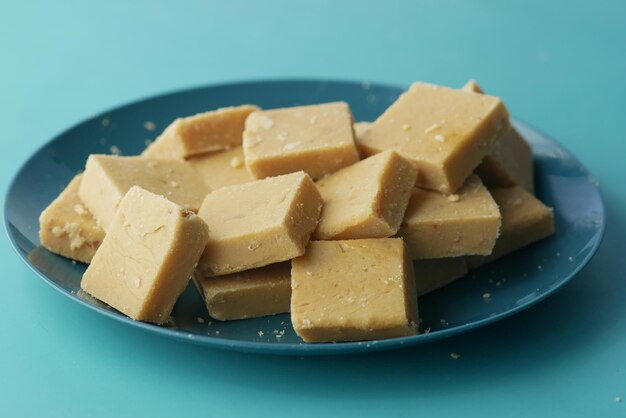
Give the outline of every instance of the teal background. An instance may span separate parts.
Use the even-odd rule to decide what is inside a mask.
[[[178,343],[119,324],[69,301],[39,280],[13,253],[5,236],[0,239],[3,268],[0,296],[4,322],[0,330],[0,416],[219,416],[521,416],[626,416],[626,256],[625,132],[626,2],[518,1],[341,2],[337,1],[189,2],[109,0],[105,2],[0,2],[0,186],[3,201],[11,176],[33,151],[69,126],[103,110],[150,95],[187,87],[228,81],[291,77],[314,77],[364,80],[403,85],[419,79],[457,87],[473,77],[488,91],[503,97],[513,115],[552,135],[579,157],[598,178],[606,202],[608,222],[604,244],[589,265],[560,292],[529,310],[484,329],[436,343],[395,352],[323,358],[287,358],[231,353]],[[453,361],[450,352],[461,352],[462,358]]]

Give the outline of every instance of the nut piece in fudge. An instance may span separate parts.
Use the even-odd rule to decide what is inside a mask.
[[[456,257],[464,255],[489,255],[492,251],[499,233],[501,218],[498,206],[476,175],[471,175],[457,194],[447,195],[432,191],[415,188],[398,235],[404,238],[406,244],[414,259],[422,259]]]
[[[244,155],[247,167],[255,178],[262,178],[295,172],[301,170],[306,172],[314,179],[318,179],[341,168],[352,164],[360,159],[354,140],[352,114],[347,104],[343,102],[321,104],[253,112],[247,119],[243,138]]]
[[[289,312],[291,293],[291,262],[285,262],[218,277],[203,276],[197,272],[194,276],[194,281],[206,304],[210,316],[215,319],[223,321],[259,317]]]
[[[417,295],[419,297],[445,286],[464,276],[468,271],[468,269],[465,257],[455,257],[453,258],[443,258],[435,259],[415,260],[413,265],[416,282]]]
[[[411,261],[403,242],[397,238],[338,241],[311,241],[304,256],[292,260],[292,282],[291,321],[296,332],[305,342],[330,342],[383,339],[417,334],[418,313],[416,290]]]
[[[512,125],[508,130],[503,133],[496,139],[490,152],[484,158],[480,165],[475,169],[475,173],[479,175],[485,186],[491,189],[498,187],[511,187],[517,185],[525,187],[528,191],[532,193],[534,188],[532,150],[528,143]],[[479,93],[483,93],[474,80],[471,80],[463,86],[463,90]]]
[[[187,158],[209,152],[229,149],[242,144],[242,137],[245,120],[252,111],[260,110],[254,105],[243,105],[235,107],[227,107],[187,117],[177,119],[165,129],[163,133],[143,152],[143,156],[155,158]]]
[[[501,100],[495,97],[423,83],[415,83],[390,106],[372,125],[364,134],[357,138],[359,142],[359,149],[368,156],[392,148],[402,155],[416,162],[420,173],[417,186],[446,193],[456,192],[489,151],[496,137],[509,128],[508,112]]]
[[[373,156],[342,169],[318,181],[317,186],[324,202],[320,222],[313,236],[319,240],[369,238],[385,238],[394,235],[400,226],[417,177],[417,171],[413,163],[391,150]]]
[[[311,178],[304,171],[217,189],[207,195],[198,213],[207,223],[211,232],[206,248],[198,266],[198,270],[202,275],[219,276],[259,267],[288,260],[303,254],[311,234],[317,225],[322,207],[321,197]]]
[[[208,238],[208,227],[198,216],[158,195],[153,194],[135,185],[124,197],[103,242],[83,276],[80,286],[83,290],[133,319],[161,324],[167,321],[175,302],[186,286]]]
[[[245,183],[254,180],[245,167],[243,151],[241,145],[230,150],[216,153],[207,154],[195,157],[189,159],[188,162],[203,178],[205,182],[212,190],[227,186]]]
[[[174,159],[153,159],[141,157],[125,157],[102,155],[89,155],[79,190],[79,196],[86,206],[106,231],[122,198],[131,187],[137,185],[153,193],[161,195],[173,202],[195,212],[199,209],[203,199],[209,191],[209,187],[205,184],[200,175],[186,162]]]
[[[55,200],[41,213],[39,220],[40,227],[39,234],[41,245],[50,251],[68,258],[86,263],[90,262],[105,236],[104,231],[98,225],[93,216],[82,203],[78,196],[78,190],[83,176],[79,175],[74,178]]]
[[[470,268],[476,268],[553,234],[555,230],[553,211],[520,186],[509,188],[497,188],[491,190],[492,196],[500,208],[502,219],[501,234],[497,241],[492,254],[486,257],[467,257],[467,261]]]

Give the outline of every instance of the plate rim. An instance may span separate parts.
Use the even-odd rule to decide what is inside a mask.
[[[603,241],[606,227],[606,210],[602,190],[594,183],[594,188],[598,194],[600,210],[599,216],[600,224],[590,251],[564,279],[535,297],[503,312],[475,321],[455,326],[434,332],[381,340],[332,343],[284,343],[243,341],[204,335],[200,335],[133,320],[115,311],[106,310],[91,304],[64,289],[58,284],[36,268],[21,251],[11,230],[11,224],[8,218],[9,204],[17,182],[30,160],[53,143],[81,125],[106,113],[122,110],[127,107],[136,106],[148,101],[204,89],[252,84],[284,83],[300,83],[317,84],[322,83],[366,85],[374,86],[402,91],[403,87],[389,84],[356,80],[297,78],[268,78],[270,79],[232,81],[185,88],[153,95],[112,107],[93,116],[83,119],[57,134],[37,148],[23,161],[11,179],[6,190],[3,211],[5,232],[13,249],[28,268],[54,289],[73,301],[79,303],[93,311],[146,332],[188,343],[232,351],[265,354],[286,355],[333,355],[374,352],[414,346],[447,338],[489,325],[525,310],[546,299],[572,280],[593,258]],[[568,153],[589,176],[595,178],[585,165],[570,150],[538,128],[516,118],[511,118],[514,125],[518,125],[535,132],[557,145]]]

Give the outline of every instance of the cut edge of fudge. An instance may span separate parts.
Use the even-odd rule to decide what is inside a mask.
[[[78,191],[82,177],[80,174],[74,177],[64,189],[41,213],[39,219],[39,238],[42,246],[53,253],[88,264],[90,262],[105,236],[104,231],[98,225],[96,220],[78,197]],[[58,213],[68,211],[69,214]]]
[[[204,301],[210,316],[215,319],[222,321],[236,320],[274,315],[289,312],[290,308],[291,288],[291,263],[288,261],[259,268],[217,277],[204,276],[196,272],[193,277],[196,286]]]

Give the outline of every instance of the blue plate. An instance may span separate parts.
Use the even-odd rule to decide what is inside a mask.
[[[528,307],[553,293],[574,276],[591,258],[600,244],[605,224],[603,203],[594,179],[582,164],[559,144],[527,125],[516,122],[517,127],[533,146],[536,174],[536,192],[539,198],[554,209],[557,233],[551,237],[477,270],[465,278],[419,299],[421,329],[430,331],[416,336],[377,341],[327,344],[305,344],[294,334],[288,314],[262,318],[228,322],[212,321],[194,288],[190,286],[175,306],[170,323],[163,327],[131,320],[80,291],[79,282],[86,267],[53,254],[40,247],[38,236],[38,216],[75,174],[84,167],[87,156],[92,153],[107,153],[115,146],[127,155],[138,154],[145,146],[146,140],[151,139],[176,117],[224,106],[251,103],[270,108],[344,100],[350,104],[356,120],[373,120],[393,102],[404,89],[366,83],[315,81],[263,81],[205,87],[159,96],[114,109],[77,125],[46,144],[27,161],[15,177],[6,198],[5,219],[7,232],[18,254],[39,277],[72,300],[109,317],[141,329],[183,341],[239,351],[285,354],[333,354],[391,349],[424,343],[468,331],[504,318]],[[147,120],[156,124],[156,131],[148,130]],[[487,291],[492,297],[486,300],[481,296]]]

